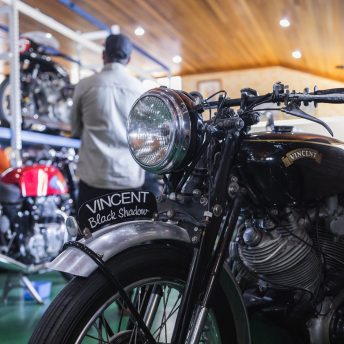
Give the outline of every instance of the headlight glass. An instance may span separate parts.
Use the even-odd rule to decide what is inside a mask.
[[[142,164],[148,167],[155,166],[157,163],[165,158],[171,149],[171,143],[174,138],[174,124],[173,117],[165,103],[155,96],[147,96],[140,99],[132,110],[130,115],[128,137],[128,142],[136,159]]]
[[[133,106],[129,115],[127,130],[128,143],[132,154],[134,158],[140,166],[149,171],[156,173],[164,173],[178,166],[185,156],[190,143],[190,120],[188,112],[184,103],[175,91],[165,88],[151,90],[140,97]]]

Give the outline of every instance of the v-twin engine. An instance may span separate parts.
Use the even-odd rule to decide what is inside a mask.
[[[286,209],[283,220],[276,225],[270,220],[245,221],[245,224],[241,226],[235,245],[238,257],[247,271],[258,279],[261,286],[273,286],[274,288],[285,289],[293,288],[305,290],[313,294],[316,292],[322,280],[322,265],[321,260],[314,248],[313,242],[305,228],[307,223],[302,217],[298,217],[291,209]]]
[[[309,209],[301,211],[297,209],[286,208],[281,210],[273,210],[274,214],[266,214],[260,217],[247,217],[238,228],[236,239],[232,245],[231,258],[241,266],[241,275],[245,274],[256,280],[261,287],[271,287],[275,289],[297,289],[306,291],[315,295],[321,284],[325,293],[334,292],[344,287],[344,208],[340,203],[337,195],[329,198],[317,209]]]
[[[301,319],[300,324],[307,324],[302,330],[307,330],[311,344],[343,343],[344,305],[344,212],[343,199],[339,196],[331,196],[316,207],[302,210],[294,208],[274,209],[268,213],[256,215],[246,211],[237,229],[236,238],[232,244],[230,254],[232,271],[243,289],[244,297],[248,307],[255,310],[259,306],[267,312],[274,312],[283,311],[286,320]]]

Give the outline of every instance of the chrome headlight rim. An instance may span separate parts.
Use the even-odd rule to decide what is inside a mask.
[[[184,101],[179,95],[177,91],[164,87],[159,88],[153,89],[143,94],[134,104],[128,118],[127,125],[127,138],[131,154],[135,161],[146,171],[158,174],[168,173],[179,167],[184,160],[187,154],[191,144],[191,121],[189,111]],[[155,97],[162,101],[168,108],[172,118],[174,133],[169,147],[163,159],[154,164],[149,165],[141,162],[136,156],[130,144],[129,136],[131,120],[131,114],[136,105],[146,97]]]

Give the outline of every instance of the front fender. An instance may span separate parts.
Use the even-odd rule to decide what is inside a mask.
[[[127,222],[109,226],[94,233],[90,239],[81,239],[80,242],[86,245],[92,250],[101,256],[104,261],[107,261],[114,256],[129,248],[141,245],[148,242],[161,241],[171,241],[189,244],[191,243],[188,233],[185,229],[174,224],[163,222],[149,220],[143,221],[137,221]],[[75,248],[69,247],[64,251],[47,266],[51,269],[56,270],[87,278],[91,273],[97,269],[96,263],[83,252]]]

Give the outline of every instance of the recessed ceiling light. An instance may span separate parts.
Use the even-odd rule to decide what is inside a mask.
[[[300,59],[302,56],[302,52],[301,54],[300,50],[296,50],[292,52],[292,57],[296,59]]]
[[[286,18],[282,18],[279,23],[281,25],[279,26],[285,27],[285,28],[290,26],[290,21]]]
[[[173,57],[172,61],[177,64],[182,62],[182,60],[181,56],[177,55]]]
[[[136,34],[134,35],[140,36],[144,35],[145,31],[142,27],[137,27],[134,32]]]

